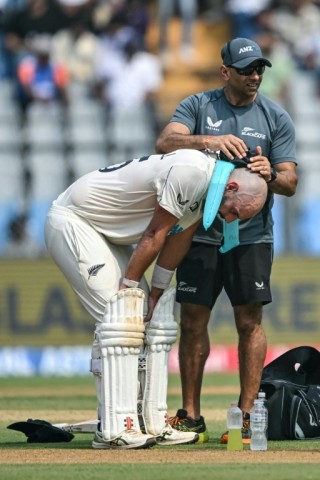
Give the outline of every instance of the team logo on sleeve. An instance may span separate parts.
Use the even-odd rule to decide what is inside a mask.
[[[178,193],[177,198],[177,200],[178,204],[183,206],[187,204],[190,201],[188,200],[182,200],[182,198],[181,193]]]

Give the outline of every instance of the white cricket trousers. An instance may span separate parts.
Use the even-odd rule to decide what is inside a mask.
[[[116,245],[109,242],[103,235],[98,232],[84,219],[80,217],[67,208],[59,206],[52,206],[47,216],[45,226],[45,240],[48,251],[52,258],[63,273],[85,308],[97,322],[103,322],[106,305],[110,298],[118,292],[129,259],[134,247],[130,245]],[[144,289],[148,299],[148,288],[146,280],[142,279],[139,287]],[[147,303],[145,303],[145,313],[147,310]]]

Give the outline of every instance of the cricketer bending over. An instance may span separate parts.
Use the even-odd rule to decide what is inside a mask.
[[[92,172],[80,178],[55,200],[47,216],[45,228],[46,245],[50,254],[69,282],[81,302],[94,319],[96,324],[92,351],[91,370],[94,376],[98,403],[98,426],[92,446],[98,449],[117,449],[146,448],[155,444],[164,445],[196,443],[198,437],[197,433],[174,430],[167,422],[167,404],[168,358],[171,345],[176,341],[177,325],[173,317],[174,289],[167,289],[176,268],[188,250],[194,233],[201,221],[204,203],[216,162],[210,154],[186,149],[163,155],[153,155],[134,159]],[[263,207],[267,193],[266,181],[243,167],[232,172],[223,191],[219,212],[227,222],[252,217]],[[156,261],[152,276],[150,293],[144,274],[155,259]]]

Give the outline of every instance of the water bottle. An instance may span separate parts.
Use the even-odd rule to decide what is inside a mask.
[[[239,450],[243,450],[242,435],[241,431],[243,424],[243,417],[242,412],[238,406],[237,402],[232,402],[228,410],[227,415],[227,421],[228,437],[227,450],[234,451]]]
[[[253,407],[250,412],[250,422],[251,436],[250,449],[254,451],[263,451],[267,450],[267,437],[268,417],[268,413],[267,409],[265,405],[265,392],[259,392],[258,397],[254,402]]]

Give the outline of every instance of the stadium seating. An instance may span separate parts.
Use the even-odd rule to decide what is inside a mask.
[[[24,195],[25,191],[24,176],[24,171],[21,157],[19,153],[14,151],[8,152],[1,150],[0,153],[0,254],[3,249],[8,239],[8,229],[10,221],[24,208]]]
[[[84,150],[82,149],[75,149],[70,155],[69,160],[70,166],[74,176],[74,180],[92,171],[105,167],[109,164],[108,159],[109,155],[107,155],[105,150],[91,149]]]
[[[320,199],[320,195],[316,195],[318,196],[311,197],[303,201],[300,206],[299,224],[300,240],[299,238],[300,247],[300,251],[305,254],[312,255],[320,256],[320,217],[319,213]]]
[[[36,149],[27,154],[26,160],[31,176],[31,181],[28,198],[28,214],[30,221],[30,233],[38,242],[42,246],[44,246],[43,227],[47,212],[52,202],[68,185],[68,180],[69,168],[64,153],[60,151],[43,151]]]

